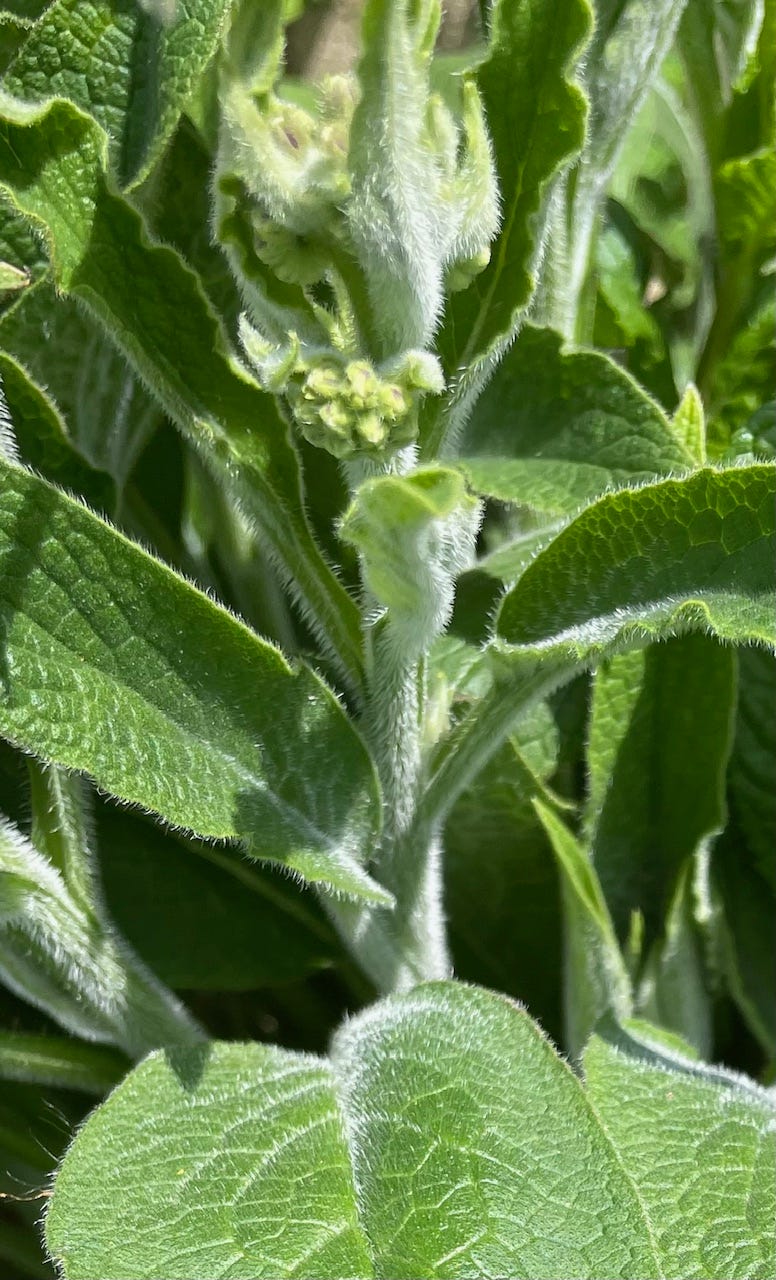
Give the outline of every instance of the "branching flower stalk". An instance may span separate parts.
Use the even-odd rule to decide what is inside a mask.
[[[429,757],[425,655],[450,618],[455,577],[471,562],[481,507],[441,470],[416,471],[419,411],[424,397],[442,394],[445,380],[432,343],[448,291],[465,288],[486,265],[499,220],[496,180],[483,111],[474,82],[464,83],[460,120],[429,87],[429,65],[441,13],[435,0],[418,5],[371,5],[367,11],[365,49],[359,77],[332,77],[319,87],[315,111],[279,97],[273,85],[280,59],[280,41],[259,68],[227,62],[223,87],[224,117],[215,187],[215,222],[247,304],[239,329],[246,357],[262,385],[281,399],[295,431],[340,459],[352,501],[339,532],[360,554],[367,691],[360,724],[377,766],[384,797],[384,825],[380,845],[372,854],[373,874],[396,897],[395,909],[326,905],[379,988],[389,990],[450,972],[442,915],[438,833],[414,822]],[[410,514],[409,534],[396,543],[384,518],[399,493]]]

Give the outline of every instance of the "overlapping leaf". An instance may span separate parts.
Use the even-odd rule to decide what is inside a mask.
[[[776,585],[774,567],[776,531],[776,468],[764,463],[722,470],[701,469],[685,477],[609,494],[589,506],[537,554],[502,601],[496,620],[497,643],[492,653],[498,678],[487,698],[442,741],[421,806],[424,820],[440,819],[507,736],[524,706],[615,652],[697,629],[725,641],[776,646]]]
[[[195,278],[171,249],[148,244],[138,212],[111,192],[103,171],[105,134],[69,103],[56,101],[34,109],[4,97],[1,105],[5,122],[0,143],[0,185],[18,211],[46,232],[58,287],[82,301],[106,327],[112,339],[222,483],[243,502],[296,591],[313,626],[336,657],[344,680],[357,687],[362,663],[358,611],[316,547],[302,509],[299,463],[273,402],[225,354],[222,334]]]
[[[7,737],[44,758],[91,774],[105,790],[161,815],[168,822],[206,836],[243,839],[255,855],[293,866],[311,879],[326,881],[343,891],[384,897],[362,869],[374,839],[378,806],[372,769],[366,752],[333,695],[308,668],[292,671],[278,652],[196,590],[72,500],[20,468],[1,463],[0,540],[4,564],[0,598],[4,627],[0,726]]]
[[[773,1269],[772,1193],[773,1104],[766,1093],[729,1077],[708,1079],[677,1062],[670,1071],[596,1045],[587,1058],[589,1096],[525,1013],[503,997],[453,983],[435,983],[374,1006],[336,1034],[329,1061],[256,1045],[218,1045],[168,1057],[152,1056],[127,1079],[81,1130],[59,1173],[47,1222],[47,1242],[66,1280],[144,1280],[221,1273],[235,1277],[415,1277],[584,1276],[591,1280],[765,1279]],[[216,1147],[211,1140],[214,1125],[226,1136]]]

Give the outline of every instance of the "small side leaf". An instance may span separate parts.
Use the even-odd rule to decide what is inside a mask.
[[[703,403],[696,387],[691,382],[686,388],[680,403],[671,420],[671,428],[679,442],[697,464],[704,464],[706,460],[706,427]]]
[[[18,1081],[44,1086],[73,1089],[102,1095],[116,1084],[125,1070],[126,1063],[122,1055],[109,1049],[76,1042],[71,1039],[49,1035],[27,1034],[0,1030],[0,1079]]]
[[[386,607],[391,623],[404,637],[404,648],[422,652],[446,624],[452,605],[455,578],[472,561],[479,511],[477,501],[468,495],[461,475],[443,468],[429,468],[404,476],[384,476],[365,481],[359,488],[340,526],[340,536],[357,548],[362,557],[365,583],[381,606]]]
[[[68,1030],[81,1038],[115,1044],[135,1058],[160,1045],[195,1043],[203,1034],[176,998],[146,970],[113,932],[102,914],[83,904],[69,888],[60,872],[12,825],[0,819],[0,980],[21,998],[42,1009]]]

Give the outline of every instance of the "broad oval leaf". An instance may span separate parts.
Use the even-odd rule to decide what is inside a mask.
[[[618,1100],[625,1084],[594,1075],[595,1104],[618,1118],[618,1142],[607,1133],[583,1088],[525,1012],[504,997],[451,982],[426,984],[372,1007],[338,1032],[328,1061],[261,1045],[219,1044],[165,1056],[155,1053],[131,1074],[82,1128],[60,1168],[46,1225],[47,1244],[67,1280],[145,1280],[222,1274],[232,1280],[426,1277],[469,1278],[574,1276],[576,1280],[679,1280],[671,1235],[726,1237],[734,1226],[744,1255],[774,1263],[772,1232],[762,1212],[768,1187],[758,1187],[757,1211],[749,1216],[752,1174],[769,1179],[764,1159],[774,1110],[764,1091],[674,1073],[652,1081],[635,1061],[625,1060],[623,1070],[639,1074],[644,1123],[636,1126]],[[673,1162],[664,1170],[660,1151],[675,1150],[685,1133],[703,1184],[715,1189],[710,1206],[699,1194],[680,1199],[691,1166]],[[704,1280],[729,1280],[729,1249],[712,1250]],[[649,1152],[650,1165],[625,1172],[639,1143]],[[675,1084],[683,1099],[683,1127],[677,1130],[671,1092]],[[716,1139],[722,1115],[726,1136],[748,1135],[730,1148]],[[650,1183],[664,1178],[660,1196]]]
[[[551,330],[524,326],[515,344],[507,354],[476,405],[457,451],[458,461],[477,493],[523,504],[545,512],[567,515],[609,490],[690,469],[693,460],[674,435],[659,405],[623,370],[599,351],[562,351],[560,336]]]
[[[282,863],[344,892],[385,900],[387,896],[362,869],[376,835],[379,807],[374,773],[367,752],[333,694],[309,668],[290,669],[281,654],[212,601],[70,498],[15,465],[0,461],[0,612],[4,625],[0,729],[9,739],[47,759],[90,774],[105,790],[160,815],[166,822],[211,837],[242,840],[251,854]]]
[[[590,506],[539,554],[504,599],[497,622],[498,635],[512,645],[543,650],[567,642],[589,661],[619,645],[638,644],[687,629],[702,629],[730,641],[776,644],[776,621],[774,613],[776,508],[776,468],[763,464],[722,470],[702,469],[690,476],[611,494]]]

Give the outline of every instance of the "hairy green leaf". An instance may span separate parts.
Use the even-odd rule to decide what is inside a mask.
[[[103,172],[104,132],[71,105],[58,100],[35,109],[6,98],[0,103],[6,122],[0,135],[0,180],[15,208],[44,230],[53,256],[57,287],[79,299],[106,327],[110,335],[205,462],[258,526],[269,550],[295,588],[304,611],[337,660],[344,679],[357,688],[362,660],[358,610],[316,547],[302,508],[299,462],[272,399],[261,391],[224,351],[223,336],[195,278],[170,248],[149,245],[138,212],[112,193]]]
[[[490,692],[439,745],[419,811],[424,822],[438,822],[510,733],[522,709],[612,653],[696,629],[728,641],[776,646],[774,562],[776,467],[758,464],[717,471],[704,468],[687,477],[609,494],[589,506],[537,554],[502,601],[496,620],[497,642],[491,654],[497,678]]]
[[[595,1037],[585,1054],[584,1067],[589,1095],[651,1220],[666,1280],[769,1280],[776,1265],[776,1245],[773,1228],[776,1206],[776,1111],[771,1095],[732,1073],[709,1071],[668,1053],[651,1061],[632,1058]]]
[[[701,850],[699,858],[687,860],[681,870],[665,917],[662,935],[653,946],[639,975],[636,1004],[639,1015],[660,1027],[675,1032],[695,1054],[702,1058],[711,1058],[713,1051],[713,1022],[712,987],[707,964],[708,938],[703,935],[702,926],[708,927],[708,919],[700,919],[700,906],[708,913],[707,901],[699,902],[701,894],[708,900],[705,851]],[[633,947],[632,963],[635,970],[640,957],[640,948]],[[641,925],[643,918],[637,914],[631,919]]]
[[[689,629],[701,629],[729,641],[776,644],[774,613],[774,557],[776,469],[763,463],[720,471],[705,469],[678,480],[671,480],[608,495],[591,505],[537,556],[502,603],[497,623],[498,635],[512,645],[537,646],[540,652],[566,642],[591,660],[617,646],[634,645]]]
[[[599,207],[622,145],[671,45],[687,0],[606,0],[600,7],[599,18],[585,64],[584,83],[590,95],[590,120],[583,157],[572,179],[568,212],[568,245],[567,278],[560,285],[561,299],[557,323],[568,337],[579,327],[578,309],[590,258]]]
[[[768,1148],[773,1143],[773,1105],[767,1094],[724,1072],[709,1077],[676,1057],[671,1068],[638,1061],[596,1041],[586,1057],[590,1097],[523,1011],[503,997],[453,983],[433,983],[372,1007],[336,1034],[328,1061],[263,1046],[215,1044],[198,1051],[152,1056],[131,1074],[80,1131],[59,1172],[46,1227],[47,1241],[67,1280],[131,1280],[222,1273],[235,1277],[424,1277],[571,1276],[595,1280],[766,1277],[774,1263]],[[211,1151],[210,1135],[215,1124],[225,1138]]]
[[[134,185],[150,172],[215,52],[229,7],[227,0],[189,0],[179,7],[174,21],[168,25],[129,0],[54,0],[32,31],[4,78],[7,91],[23,99],[38,100],[56,96],[68,99],[95,117],[110,139],[112,161],[123,185]]]
[[[5,561],[0,600],[4,619],[2,729],[8,737],[49,760],[87,772],[107,791],[161,815],[168,822],[209,837],[242,839],[252,855],[283,863],[343,891],[386,899],[362,868],[374,840],[378,809],[374,777],[366,752],[333,695],[310,669],[290,670],[280,653],[191,586],[69,498],[17,467],[2,463],[0,547]]]
[[[776,828],[776,792],[773,783],[776,772],[776,724],[770,713],[776,699],[776,657],[757,649],[743,649],[739,655],[738,704],[733,748],[729,776],[730,793],[741,826],[754,856],[758,871],[767,880],[776,894],[776,868],[773,857],[773,833]]]
[[[686,388],[679,404],[671,420],[671,429],[683,447],[697,464],[702,464],[707,461],[706,450],[706,428],[704,407],[696,387],[691,382]]]
[[[776,933],[773,928],[776,899],[771,882],[757,869],[734,810],[726,830],[713,846],[711,864],[711,880],[715,910],[713,923],[718,940],[721,965],[729,992],[738,1006],[745,1021],[771,1058],[776,1058],[776,994],[772,977],[776,968]],[[772,841],[769,848],[769,873],[772,878]]]
[[[549,181],[581,146],[587,106],[575,78],[575,61],[591,27],[591,13],[584,0],[563,0],[548,6],[539,0],[524,4],[502,0],[492,10],[489,55],[475,73],[488,116],[502,195],[502,231],[494,247],[490,267],[450,305],[450,318],[441,339],[447,365],[451,373],[513,331],[515,313],[528,302],[533,283],[530,275],[539,231],[536,220]]]
[[[165,418],[157,403],[146,392],[100,324],[70,297],[57,296],[52,280],[40,280],[0,319],[0,344],[17,359],[54,402],[64,421],[61,427],[88,465],[111,476],[121,490],[147,442]],[[72,487],[94,504],[93,489],[43,468],[43,473],[55,482]],[[82,465],[83,481],[86,485],[88,468]],[[108,511],[104,502],[96,504]]]
[[[506,501],[514,501],[550,513],[574,514],[582,504],[609,490],[688,469],[692,457],[673,434],[661,409],[627,374],[604,355],[593,351],[563,351],[558,334],[526,325],[478,401],[458,447],[459,463],[476,491]]]
[[[591,98],[591,112],[585,164],[581,177],[581,185],[593,184],[600,191],[611,173],[620,145],[669,49],[688,0],[604,0],[602,18],[593,37],[585,70],[585,83]]]

